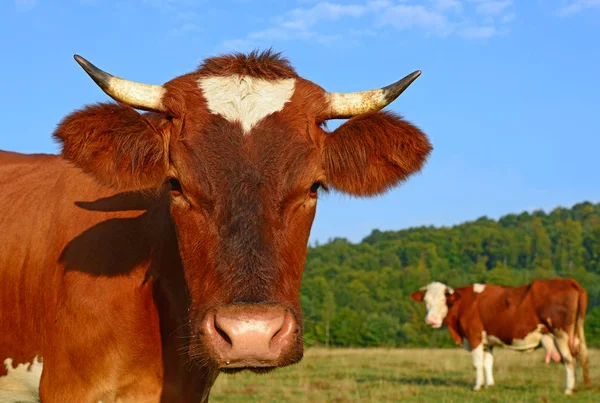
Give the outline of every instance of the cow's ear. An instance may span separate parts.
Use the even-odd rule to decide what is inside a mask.
[[[417,302],[421,302],[423,300],[424,296],[424,292],[420,290],[413,292],[410,296],[413,300]]]
[[[333,132],[326,136],[324,144],[323,161],[329,183],[334,188],[342,192],[359,196],[370,196],[379,194],[407,179],[412,174],[420,170],[432,148],[425,134],[415,126],[407,122],[392,112],[377,112],[360,115],[349,120]]]
[[[451,305],[455,303],[461,296],[460,292],[453,290],[453,292],[451,293],[447,291],[446,294],[446,300],[448,305]]]
[[[168,162],[165,137],[154,126],[151,119],[157,120],[140,114],[129,106],[109,103],[102,103],[86,107],[67,116],[58,126],[53,136],[62,146],[62,156],[87,173],[91,174],[100,184],[118,188],[122,190],[157,186],[162,182]]]

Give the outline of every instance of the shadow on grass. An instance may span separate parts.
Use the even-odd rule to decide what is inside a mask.
[[[460,379],[452,379],[436,377],[428,377],[424,378],[414,377],[385,377],[373,376],[371,377],[363,377],[356,380],[358,384],[370,382],[387,382],[408,385],[429,386],[453,386],[470,388],[473,386],[470,382]]]
[[[361,377],[355,381],[359,384],[378,382],[386,382],[405,385],[420,386],[449,387],[455,387],[464,388],[465,391],[472,391],[473,383],[467,380],[437,377],[383,377],[373,376],[371,377]],[[499,391],[524,392],[530,391],[531,387],[528,385],[523,385],[497,384],[491,387],[484,387],[479,393]]]

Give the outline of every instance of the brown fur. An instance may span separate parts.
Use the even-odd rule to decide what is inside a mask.
[[[238,53],[210,58],[206,60],[199,66],[198,71],[203,76],[228,76],[234,74],[244,75],[271,80],[286,78],[294,78],[298,77],[296,72],[287,59],[281,57],[279,53],[275,53],[271,50],[267,50],[262,52],[254,51],[248,54]]]
[[[121,189],[131,189],[157,186],[162,181],[168,162],[163,137],[145,116],[138,113],[129,106],[105,103],[86,107],[69,115],[60,123],[53,136],[62,146],[62,156],[93,176],[101,183]]]
[[[286,366],[301,360],[303,348],[299,291],[309,235],[316,208],[316,195],[310,190],[314,183],[324,183],[353,194],[372,195],[398,183],[421,167],[431,147],[423,133],[389,112],[356,117],[331,134],[322,130],[323,113],[328,107],[324,89],[297,76],[286,60],[271,52],[219,57],[207,60],[198,71],[178,77],[165,84],[165,114],[140,114],[125,105],[101,104],[87,107],[66,117],[53,134],[62,146],[62,156],[27,156],[0,152],[0,212],[0,245],[0,281],[5,287],[0,296],[0,361],[13,356],[15,365],[41,355],[45,364],[40,391],[43,402],[128,399],[132,401],[204,401],[221,365],[199,330],[203,321],[221,307],[239,306],[241,311],[275,303],[297,320],[295,337],[272,366]],[[294,95],[281,111],[266,117],[245,136],[239,124],[210,113],[196,80],[203,75],[247,74],[266,79],[297,78]]]
[[[405,180],[412,174],[419,171],[431,150],[431,147],[426,137],[419,129],[390,112],[377,112],[358,116],[349,120],[330,135],[326,137],[324,151],[324,165],[332,186],[343,192],[359,196],[369,196],[379,194]]]

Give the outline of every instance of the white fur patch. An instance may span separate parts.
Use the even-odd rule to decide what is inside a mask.
[[[473,390],[477,391],[480,390],[484,383],[484,350],[483,343],[481,343],[471,351],[473,365],[475,369],[476,375],[475,386],[474,384]]]
[[[448,309],[446,301],[446,292],[453,293],[453,290],[444,284],[439,282],[433,282],[420,290],[425,290],[424,299],[427,311],[426,322],[432,325],[432,327],[437,328],[441,327],[443,321],[448,313]]]
[[[554,334],[555,338],[556,345],[563,359],[566,371],[566,385],[565,394],[571,395],[575,386],[576,381],[575,376],[575,359],[572,357],[569,346],[569,337],[568,333],[562,330],[555,330]]]
[[[495,384],[493,373],[493,366],[494,360],[493,353],[491,349],[485,349],[484,354],[484,359],[483,363],[485,376],[485,382],[486,386],[491,386]]]
[[[500,346],[509,349],[519,351],[526,351],[530,349],[533,349],[539,346],[542,340],[543,333],[542,332],[543,325],[538,323],[537,329],[533,331],[528,334],[522,339],[513,339],[510,345],[505,344],[502,340],[492,335],[488,335],[486,339],[486,345],[493,346]]]
[[[285,103],[289,102],[295,90],[295,79],[268,80],[235,74],[230,76],[223,77],[215,76],[198,79],[198,85],[202,90],[209,109],[211,113],[220,115],[231,122],[240,122],[245,134],[249,133],[254,126],[267,116],[283,109]]]
[[[484,284],[476,283],[474,284],[473,285],[473,291],[476,293],[481,293],[485,290],[485,286]]]
[[[18,402],[22,403],[39,402],[39,387],[43,365],[36,356],[32,363],[18,364],[15,369],[12,364],[13,360],[10,358],[5,359],[4,363],[5,367],[8,372],[6,376],[0,377],[0,402],[7,403],[14,403]]]

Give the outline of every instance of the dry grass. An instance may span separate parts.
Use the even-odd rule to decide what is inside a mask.
[[[579,390],[573,396],[566,399],[563,394],[565,383],[565,371],[561,364],[543,364],[543,351],[520,353],[499,349],[495,351],[495,387],[478,392],[471,392],[474,376],[470,355],[462,349],[308,349],[301,364],[264,375],[245,373],[228,376],[221,375],[214,386],[210,400],[214,402],[367,402],[411,401],[416,402],[544,402],[600,402],[600,350],[590,350],[590,364],[593,386],[587,387],[578,381]]]

